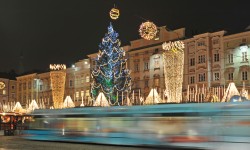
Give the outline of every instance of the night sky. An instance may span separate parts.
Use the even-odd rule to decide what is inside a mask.
[[[87,54],[98,52],[98,45],[104,36],[110,21],[109,14],[110,9],[116,4],[121,13],[120,17],[117,21],[113,21],[114,29],[119,33],[122,46],[129,44],[129,41],[134,40],[139,38],[138,29],[141,23],[145,21],[144,19],[152,21],[158,26],[162,26],[166,25],[168,28],[173,30],[178,28],[185,27],[187,37],[192,35],[192,33],[200,33],[226,30],[230,34],[238,32],[243,32],[250,23],[250,9],[248,0],[153,0],[0,0],[0,72],[7,72],[13,69],[18,72],[21,55],[23,60],[24,71],[39,70],[44,70],[48,69],[50,63],[66,63],[68,67],[75,62],[81,59],[87,58]]]

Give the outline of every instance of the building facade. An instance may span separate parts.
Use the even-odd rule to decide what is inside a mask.
[[[185,45],[184,54],[183,97],[187,94],[188,87],[191,88],[204,87],[208,88],[213,87],[226,87],[231,82],[235,83],[240,92],[243,87],[250,92],[250,31],[229,35],[225,35],[226,31],[220,31],[216,32],[200,34],[184,40]],[[150,41],[142,39],[135,40],[130,42],[130,45],[122,46],[126,53],[126,58],[128,59],[127,66],[131,71],[132,85],[132,92],[134,96],[133,104],[140,104],[140,97],[146,98],[152,88],[156,88],[162,98],[164,95],[165,84],[163,67],[162,44],[163,42],[179,40],[185,38],[185,29],[183,28],[172,31],[167,31],[165,27],[159,27],[159,33],[156,39]],[[36,73],[17,77],[16,81],[0,78],[0,102],[15,101],[20,101],[23,106],[30,103],[31,100],[36,99],[38,103],[41,102],[45,103],[46,107],[52,106],[52,94],[50,72],[46,72],[38,74]],[[91,68],[95,68],[95,60],[97,56],[97,53],[87,55],[89,59],[84,59],[77,62],[69,68],[65,69],[66,75],[64,98],[69,95],[78,107],[82,103],[85,105],[92,105],[93,102],[90,96],[91,76]]]
[[[130,97],[132,97],[132,93],[134,95],[134,99],[132,102],[133,104],[138,105],[140,104],[139,96],[145,99],[149,93],[152,88],[156,88],[159,94],[163,97],[163,91],[165,88],[165,84],[163,66],[163,59],[162,55],[163,51],[162,46],[163,42],[170,41],[174,41],[185,37],[185,28],[178,29],[173,31],[167,31],[164,26],[159,28],[159,33],[156,38],[157,39],[151,40],[140,39],[129,42],[131,44],[122,47],[126,53],[126,57],[128,60],[127,68],[130,69],[131,73],[132,83],[132,89]],[[97,53],[88,55],[90,62],[90,68],[95,68],[95,60],[97,56]]]
[[[218,31],[220,32],[208,33],[200,34],[188,39],[184,40],[185,45],[184,56],[184,68],[183,89],[186,90],[189,84],[190,88],[194,88],[197,84],[198,87],[207,87],[220,86],[222,81],[224,80],[223,72],[224,66],[224,62],[223,37],[225,33],[225,31]]]
[[[244,87],[250,92],[250,30],[245,32],[240,33],[224,36],[223,46],[224,44],[224,54],[225,52],[224,59],[224,64],[225,64],[223,69],[224,71],[224,80],[222,80],[222,83],[227,85],[231,82],[234,82],[238,88],[238,89],[242,89]]]
[[[4,104],[16,101],[16,82],[15,80],[11,80],[4,78],[0,78],[0,103]]]
[[[38,104],[44,103],[47,108],[48,108],[53,105],[52,91],[51,82],[50,72],[44,72],[46,73],[41,73],[39,74],[35,73],[17,77],[17,101],[19,101],[25,108],[32,100],[36,100]],[[66,72],[65,89],[64,94],[64,98],[66,98],[66,96],[71,96],[72,100],[75,102],[76,106],[80,105],[82,100],[85,105],[88,105],[89,94],[90,84],[90,74],[89,69],[90,71],[89,61],[88,59],[84,59],[77,62],[71,67],[64,70]]]

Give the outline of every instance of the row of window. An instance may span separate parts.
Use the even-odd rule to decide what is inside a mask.
[[[199,65],[201,63],[205,63],[205,55],[201,55],[199,56],[198,57],[198,61]],[[247,52],[242,52],[242,62],[244,62],[248,61],[247,54]],[[234,58],[233,54],[228,54],[227,58],[228,62],[229,63],[233,63],[233,58]],[[220,57],[219,53],[215,53],[217,54],[214,54],[214,62],[218,62],[220,61]],[[195,58],[190,58],[190,66],[195,66]]]
[[[160,85],[160,79],[158,78],[154,78],[153,82],[153,86],[155,87],[159,87]],[[135,88],[139,88],[140,86],[139,85],[139,81],[134,80],[136,81],[134,81],[134,86]],[[144,87],[149,87],[149,80],[144,80]]]
[[[205,46],[205,41],[199,41],[198,43],[197,41],[197,46]],[[213,45],[219,44],[219,39],[214,40],[212,41]]]
[[[70,79],[72,80],[69,80],[69,87],[73,87],[74,85],[74,80]],[[85,81],[85,82],[89,83],[87,82],[90,82],[90,77],[88,76],[86,76]],[[81,83],[84,83],[84,78],[82,78],[81,81]]]
[[[206,80],[206,76],[205,73],[201,73],[203,74],[199,74],[198,82],[202,82]],[[242,78],[241,79],[245,81],[246,80],[248,80],[248,73],[247,71],[243,71],[241,75],[242,75]],[[216,72],[213,77],[214,81],[219,81],[220,79],[220,73]],[[190,78],[190,82],[188,83],[193,84],[195,83],[195,76],[191,76]],[[233,78],[233,73],[228,73],[228,80],[233,80],[234,76]]]
[[[227,57],[228,63],[233,63],[234,61],[234,55],[232,54],[228,54]],[[247,52],[242,52],[242,56],[241,56],[242,58],[242,62],[244,62],[248,61],[247,54]]]
[[[155,59],[154,62],[154,69],[159,69],[160,67],[160,60],[159,59]],[[139,63],[135,63],[134,66],[134,70],[135,72],[139,72],[140,70],[140,64]],[[144,62],[144,70],[149,70],[149,62]]]

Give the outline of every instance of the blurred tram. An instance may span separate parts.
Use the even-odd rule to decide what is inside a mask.
[[[147,105],[149,106],[127,106],[101,107],[90,107],[63,109],[40,110],[36,110],[32,113],[33,118],[25,135],[24,138],[32,140],[60,141],[65,142],[90,143],[135,146],[175,146],[180,147],[214,149],[224,144],[233,143],[250,144],[250,102],[241,102],[239,103],[199,103],[177,104]]]

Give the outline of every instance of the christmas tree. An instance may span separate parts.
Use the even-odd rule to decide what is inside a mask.
[[[117,105],[121,104],[122,98],[125,98],[125,94],[129,93],[131,89],[131,83],[130,72],[127,68],[127,60],[125,57],[125,52],[120,46],[121,44],[119,39],[118,38],[118,33],[113,30],[113,26],[110,22],[110,26],[108,28],[108,33],[106,33],[104,38],[103,38],[101,43],[99,45],[99,52],[95,61],[95,66],[92,71],[92,75],[93,81],[91,86],[91,90],[92,98],[95,99],[101,91],[102,92],[103,92],[108,101],[113,105]]]

